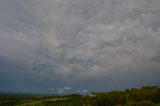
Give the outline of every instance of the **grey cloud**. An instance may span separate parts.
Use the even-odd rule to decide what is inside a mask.
[[[159,73],[158,69],[160,68],[158,64],[160,63],[159,59],[160,43],[160,7],[159,9],[160,1],[158,0],[106,0],[44,0],[5,0],[0,0],[0,56],[6,58],[6,60],[13,60],[18,64],[23,65],[26,69],[28,74],[35,80],[37,79],[42,80],[53,80],[57,79],[68,82],[73,82],[79,80],[88,79],[96,77],[101,78],[101,76],[106,77],[115,77],[119,78],[114,80],[117,81],[122,78],[122,81],[126,75],[136,73],[145,73],[150,79],[147,80],[158,80]],[[149,75],[154,69],[154,74],[151,78]],[[139,74],[139,77],[144,75]]]

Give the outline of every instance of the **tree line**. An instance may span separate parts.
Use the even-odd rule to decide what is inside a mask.
[[[100,92],[92,92],[85,95],[75,94],[61,96],[51,97],[53,96],[45,97],[17,97],[7,96],[7,98],[3,96],[0,96],[0,106],[22,106],[18,104],[37,101],[41,100],[45,100],[45,101],[39,102],[37,103],[39,104],[22,105],[25,106],[160,106],[160,88],[157,86],[145,86],[147,87],[137,88],[126,89],[122,91]],[[49,98],[71,98],[69,99],[54,101],[46,101]]]

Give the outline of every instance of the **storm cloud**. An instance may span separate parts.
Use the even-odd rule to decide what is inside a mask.
[[[32,91],[34,87],[35,89],[38,88],[44,92],[52,92],[48,89],[55,88],[62,88],[66,86],[70,86],[74,89],[103,90],[116,89],[154,84],[159,85],[160,79],[160,1],[158,0],[81,0],[1,0],[0,3],[0,81],[0,86],[4,86],[0,90],[19,90],[25,87],[26,91]],[[27,88],[26,86],[32,86]]]

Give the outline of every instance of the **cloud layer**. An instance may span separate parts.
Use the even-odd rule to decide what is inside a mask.
[[[41,86],[41,82],[47,82],[49,89],[52,83],[61,83],[59,84],[53,84],[54,88],[58,88],[59,86],[64,87],[64,85],[69,84],[68,86],[77,86],[83,89],[110,89],[144,85],[147,84],[160,84],[160,70],[160,54],[159,56],[160,48],[160,0],[89,0],[14,0],[1,0],[0,4],[0,72],[2,81],[0,85],[8,86],[13,82],[9,81],[15,79],[15,82],[19,81],[20,85],[24,85],[20,83],[28,83],[27,80],[31,80]],[[97,81],[97,85],[93,83]]]

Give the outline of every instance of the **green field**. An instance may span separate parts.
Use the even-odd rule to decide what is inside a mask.
[[[43,105],[44,103],[51,102],[57,102],[62,101],[62,102],[67,100],[71,100],[73,98],[49,98],[51,99],[38,100],[28,103],[21,104],[19,105],[15,105],[18,106],[30,106]]]
[[[146,86],[148,87],[136,88],[126,89],[122,91],[101,92],[92,92],[88,94],[84,95],[77,94],[56,96],[33,95],[15,94],[0,94],[0,106],[160,106],[160,88],[155,86]]]
[[[5,94],[1,95],[0,96],[0,106],[81,106],[81,96],[79,95],[74,95],[58,96],[35,96],[29,95],[31,96],[21,95],[17,94],[19,95],[14,94],[16,95],[8,95],[10,94],[4,95]]]

